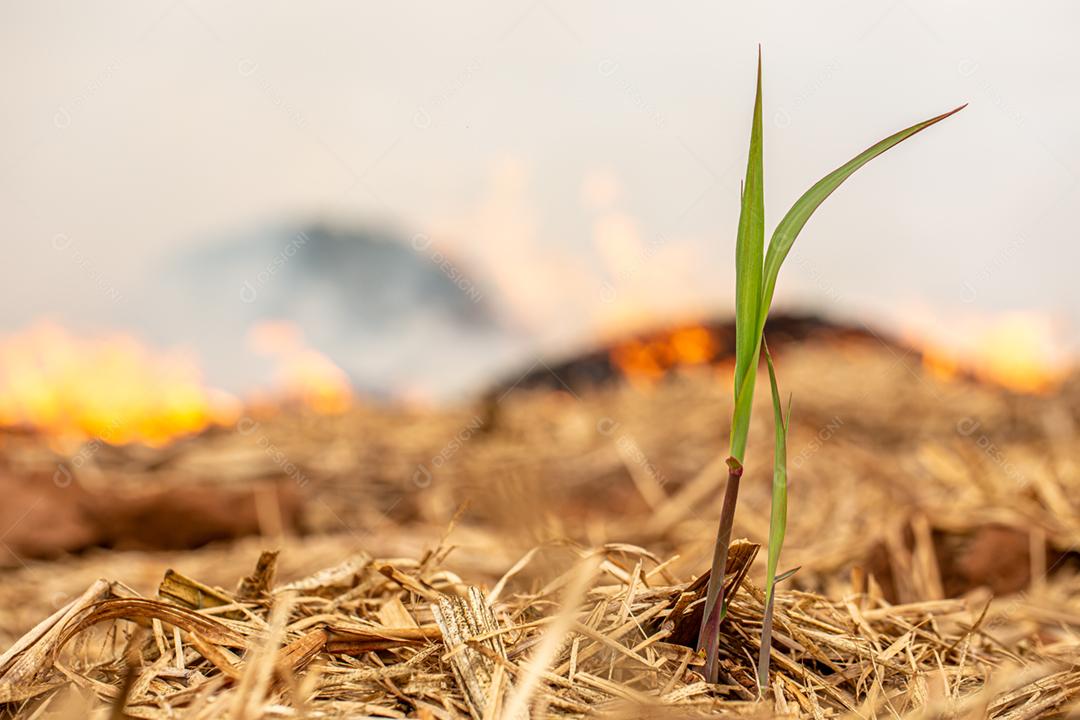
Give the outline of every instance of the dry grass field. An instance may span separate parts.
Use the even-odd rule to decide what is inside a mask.
[[[7,433],[0,448],[7,493],[24,493],[7,531],[0,601],[0,697],[6,714],[23,717],[423,717],[688,717],[707,716],[1035,718],[1067,715],[1078,690],[1080,493],[1080,377],[1064,377],[1049,393],[1023,393],[930,367],[908,349],[867,336],[788,342],[775,355],[793,404],[789,450],[791,511],[781,570],[796,570],[778,589],[769,693],[760,698],[755,681],[768,527],[771,434],[768,391],[758,392],[743,490],[726,582],[735,593],[722,633],[721,684],[704,683],[694,645],[726,468],[723,461],[731,408],[730,365],[722,362],[593,383],[568,383],[542,363],[522,382],[510,381],[481,403],[446,409],[388,409],[357,403],[342,415],[267,409],[162,448],[89,446],[70,482],[54,476],[61,457],[35,433]]]

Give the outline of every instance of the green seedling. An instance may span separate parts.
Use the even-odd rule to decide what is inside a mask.
[[[919,123],[892,135],[872,146],[821,179],[799,198],[775,228],[766,252],[764,244],[764,213],[763,198],[761,58],[759,49],[756,90],[748,159],[742,194],[736,246],[736,362],[734,378],[734,405],[729,444],[729,474],[722,507],[703,617],[698,639],[698,649],[706,654],[705,676],[711,683],[718,680],[719,628],[727,609],[723,592],[723,581],[746,449],[757,370],[762,349],[764,327],[773,298],[779,271],[795,240],[813,213],[834,190],[866,163],[915,134],[961,110],[963,106]],[[786,469],[778,482],[774,466],[773,512],[770,533],[770,594],[775,583],[774,573],[786,521]],[[785,419],[777,412],[777,457],[786,434]],[[785,491],[775,492],[781,480]],[[777,507],[781,500],[785,505],[782,513]],[[779,401],[774,393],[774,410]]]

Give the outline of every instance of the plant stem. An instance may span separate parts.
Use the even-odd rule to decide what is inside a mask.
[[[719,644],[719,628],[725,614],[724,599],[724,582],[729,548],[743,467],[733,456],[726,459],[730,469],[718,529],[703,618],[698,640],[698,651],[704,650],[706,654],[705,676],[708,682],[716,683],[718,679],[718,667],[717,660]]]
[[[758,678],[759,692],[764,693],[768,688],[768,674],[770,658],[775,594],[775,584],[773,584],[771,591],[767,594],[765,611],[763,617],[763,621],[758,663]]]

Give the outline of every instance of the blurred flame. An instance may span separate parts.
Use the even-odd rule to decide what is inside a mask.
[[[247,341],[252,350],[262,355],[272,357],[278,365],[275,375],[275,393],[302,403],[316,412],[326,414],[336,414],[346,411],[352,404],[352,389],[347,375],[328,358],[305,344],[302,331],[295,325],[286,321],[266,321],[255,326],[248,332]]]
[[[952,323],[944,332],[909,331],[924,348],[923,363],[927,370],[936,377],[950,379],[966,373],[984,382],[991,382],[1021,393],[1041,394],[1053,391],[1067,374],[1067,359],[1054,322],[1049,317],[1027,312],[1012,312],[996,317],[972,318]]]
[[[1039,394],[1055,391],[1070,370],[1070,356],[1054,318],[1036,313],[1014,312],[996,316],[981,316],[945,319],[941,313],[932,313],[913,305],[904,316],[904,338],[915,347],[922,348],[922,361],[927,372],[938,378],[951,379],[966,376],[1022,393]],[[639,386],[650,386],[676,368],[705,364],[717,365],[724,377],[731,377],[725,363],[723,342],[706,327],[699,325],[683,325],[667,331],[638,335],[610,346],[609,357],[613,365],[631,382]]]
[[[161,353],[150,350],[131,336],[120,334],[91,339],[76,337],[58,325],[41,321],[26,330],[0,339],[0,425],[30,425],[62,438],[97,437],[116,444],[138,441],[155,447],[213,424],[233,422],[239,414],[239,401],[224,393],[205,387],[195,361],[181,353]]]
[[[644,337],[634,338],[613,346],[610,351],[611,362],[630,380],[638,384],[651,384],[658,380],[674,367],[700,365],[710,362],[716,357],[718,350],[717,344],[712,334],[707,328],[697,325],[689,325]]]
[[[26,426],[41,430],[62,444],[96,437],[114,444],[137,442],[158,447],[213,425],[230,425],[238,420],[243,404],[238,398],[206,386],[196,360],[181,352],[152,350],[130,335],[118,334],[89,338],[76,336],[58,325],[43,321],[12,335],[0,338],[0,426]],[[282,398],[296,401],[319,413],[339,413],[351,407],[352,393],[347,375],[324,355],[305,345],[301,331],[290,323],[276,322],[258,324],[247,336],[253,350],[272,359],[276,366],[273,390],[262,397],[272,407]]]

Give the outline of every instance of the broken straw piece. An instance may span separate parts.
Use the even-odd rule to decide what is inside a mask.
[[[474,586],[468,586],[467,598],[443,595],[431,607],[437,624],[440,629],[454,675],[464,695],[470,714],[474,720],[483,720],[487,717],[494,717],[489,706],[501,704],[503,697],[512,685],[504,673],[497,673],[498,663],[496,657],[506,660],[507,656],[499,632],[501,628],[480,590]],[[527,711],[512,720],[528,720]],[[476,645],[486,649],[489,653],[482,652]],[[473,640],[481,635],[485,639]]]

